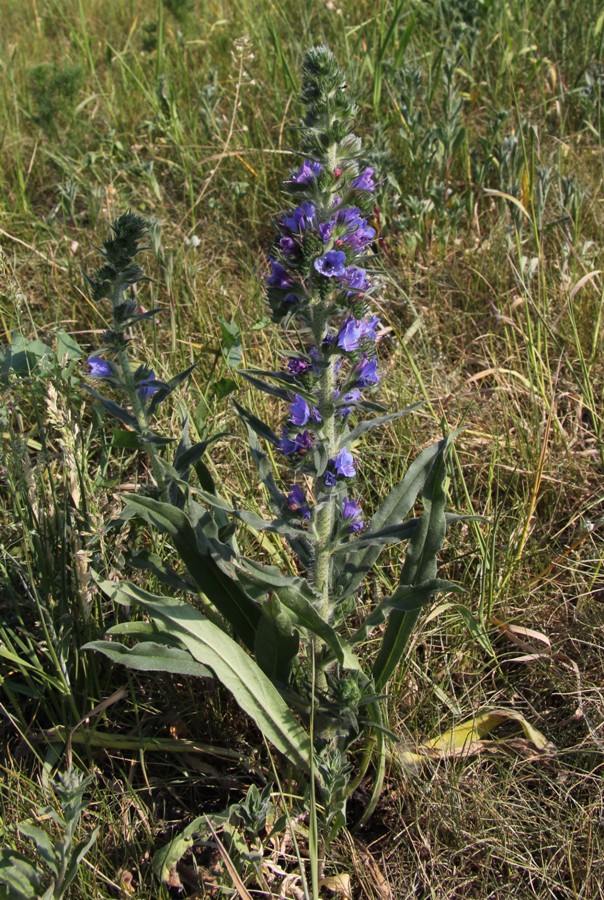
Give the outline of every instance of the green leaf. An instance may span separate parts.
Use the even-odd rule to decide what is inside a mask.
[[[302,528],[283,518],[268,520],[250,511],[236,508],[220,497],[199,489],[192,489],[195,497],[200,498],[205,504],[236,518],[256,531],[267,531],[281,534],[285,536],[296,537],[304,533]]]
[[[409,539],[412,535],[419,522],[419,517],[415,517],[397,525],[388,526],[380,531],[374,532],[366,532],[361,534],[352,540],[347,540],[337,545],[331,551],[332,555],[346,553],[350,554],[352,548],[356,554],[362,547],[381,545],[379,546],[385,546],[389,544]]]
[[[183,856],[192,846],[195,840],[201,837],[205,838],[209,834],[208,817],[204,815],[196,818],[179,834],[173,837],[170,843],[155,853],[152,865],[154,873],[161,883],[168,883],[173,869]]]
[[[285,388],[273,385],[261,379],[256,377],[245,370],[239,370],[239,374],[243,376],[253,387],[267,394],[275,397],[286,402],[290,402],[292,398],[291,391]]]
[[[193,607],[174,598],[158,597],[129,584],[116,585],[111,582],[102,582],[100,588],[115,601],[125,604],[137,603],[153,618],[168,626],[171,632],[176,635],[197,662],[210,668],[221,682],[233,695],[240,706],[254,721],[268,740],[296,766],[308,773],[311,768],[311,746],[309,736],[298,722],[273,684],[242,648],[236,642]]]
[[[0,884],[6,884],[13,893],[8,895],[11,900],[27,900],[40,896],[42,892],[42,885],[36,869],[25,856],[7,847],[0,849]]]
[[[56,355],[59,362],[66,357],[70,360],[79,360],[83,355],[83,350],[75,338],[66,332],[61,331],[56,334]]]
[[[242,559],[238,564],[244,569],[246,576],[251,578],[267,591],[274,591],[282,602],[295,616],[296,623],[321,639],[328,645],[341,665],[348,669],[359,669],[359,663],[345,641],[340,638],[335,630],[324,620],[313,604],[318,599],[312,588],[305,579],[294,576],[284,576],[273,567],[263,565],[252,560]]]
[[[464,592],[463,587],[453,582],[434,578],[424,583],[416,585],[401,584],[391,597],[386,598],[369,614],[360,627],[349,639],[351,644],[355,644],[366,639],[372,629],[383,623],[391,611],[406,612],[415,612],[430,602],[436,592]]]
[[[112,439],[112,447],[117,448],[121,448],[133,450],[140,450],[142,447],[142,442],[139,434],[133,431],[125,430],[116,428],[113,432]]]
[[[212,394],[215,399],[221,400],[233,393],[238,387],[237,382],[231,378],[227,377],[222,377],[212,381]]]
[[[274,684],[287,685],[290,675],[293,661],[297,655],[299,647],[299,633],[293,630],[291,619],[283,610],[277,596],[273,594],[268,597],[263,606],[263,615],[260,620],[256,634],[256,642],[255,655],[258,665]]]
[[[18,826],[20,834],[29,839],[35,842],[37,848],[40,855],[54,876],[58,878],[59,868],[54,843],[49,834],[43,829],[29,821],[22,821]]]
[[[340,449],[360,439],[369,430],[408,414],[423,405],[423,400],[403,410],[394,413],[376,417],[373,419],[362,421],[353,429],[342,437],[338,444],[339,449]]]
[[[446,477],[445,454],[457,432],[453,432],[438,445],[425,479],[422,498],[424,510],[420,522],[411,539],[401,575],[401,585],[417,587],[435,578],[437,569],[437,555],[444,542],[446,527],[445,507],[446,503]],[[379,652],[373,668],[374,682],[378,691],[382,690],[394,672],[405,651],[411,634],[420,614],[420,609],[407,610],[394,610],[390,615]]]
[[[190,592],[195,590],[195,586],[183,578],[171,567],[166,564],[158,555],[146,550],[142,550],[132,554],[126,554],[125,560],[130,567],[145,571],[151,572],[161,583],[178,590]]]
[[[88,385],[83,385],[84,389],[90,393],[95,399],[99,401],[106,410],[108,412],[120,421],[134,429],[137,433],[140,431],[138,423],[135,416],[127,410],[116,403],[112,400],[104,397]]]
[[[229,322],[219,315],[218,320],[221,328],[222,338],[222,344],[221,349],[223,358],[227,366],[231,369],[237,369],[241,366],[243,355],[240,330],[237,324],[233,321]]]
[[[401,524],[412,508],[423,487],[434,460],[441,454],[446,441],[439,441],[421,452],[411,464],[401,482],[392,489],[374,515],[369,524],[369,532],[379,532],[389,526]],[[355,543],[355,547],[347,558],[335,583],[337,593],[344,597],[352,595],[362,582],[367,573],[371,571],[383,548],[383,543],[356,549]]]
[[[100,829],[98,825],[93,831],[89,837],[78,844],[73,851],[66,871],[63,879],[62,886],[66,889],[73,881],[77,875],[79,865],[86,854],[97,840]]]
[[[99,651],[116,663],[120,663],[134,670],[149,672],[164,672],[195,677],[212,678],[214,674],[206,667],[196,662],[189,651],[147,640],[132,647],[128,648],[121,644],[111,641],[94,641],[86,644],[82,649]],[[142,636],[141,632],[133,631],[132,636],[137,637]]]
[[[155,412],[160,403],[176,389],[192,372],[197,367],[197,361],[183,371],[172,378],[166,383],[161,385],[159,389],[154,393],[149,404],[148,412],[150,416]]]
[[[254,415],[240,405],[237,401],[233,401],[236,410],[242,420],[260,437],[276,447],[281,441],[274,432],[264,423]]]
[[[224,560],[219,564],[212,554],[212,545],[208,539],[204,548],[199,546],[196,532],[186,514],[172,505],[148,497],[135,496],[128,498],[127,508],[134,509],[139,516],[160,531],[170,535],[177,551],[198,588],[234,628],[238,637],[253,651],[255,644],[255,632],[261,613],[259,607],[244,591],[233,576],[224,570],[227,564]]]
[[[268,458],[261,446],[255,432],[246,422],[250,451],[260,479],[267,489],[272,508],[279,514],[283,509],[285,502],[285,495],[278,487],[274,478],[273,471]],[[311,560],[311,546],[306,536],[300,533],[295,536],[286,533],[285,537],[304,568],[308,568]]]

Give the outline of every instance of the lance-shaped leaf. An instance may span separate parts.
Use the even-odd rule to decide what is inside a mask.
[[[389,526],[400,524],[412,509],[419,493],[423,488],[431,466],[443,449],[445,442],[441,441],[423,450],[410,466],[401,482],[392,489],[372,518],[368,528],[368,532],[379,532]],[[360,585],[367,574],[373,567],[385,545],[379,543],[367,546],[361,545],[357,550],[356,541],[335,582],[336,592],[343,597],[350,596]]]
[[[233,403],[241,419],[260,437],[276,447],[280,442],[280,440],[270,427],[264,423],[257,417],[251,413],[234,400]]]
[[[462,586],[446,580],[434,578],[424,583],[416,585],[401,584],[391,596],[384,599],[366,618],[359,629],[350,637],[349,642],[353,645],[366,639],[373,629],[384,622],[391,611],[404,612],[415,612],[430,602],[436,592],[465,592]]]
[[[272,508],[279,514],[285,506],[286,498],[275,482],[273,471],[268,458],[261,446],[254,430],[246,422],[250,451],[260,479],[267,489]],[[311,558],[311,547],[305,535],[299,533],[297,535],[285,534],[289,544],[305,569],[309,567]]]
[[[142,550],[126,556],[126,563],[133,568],[150,572],[163,584],[174,589],[187,592],[196,591],[195,585],[190,581],[186,580],[177,573],[173,568],[169,566],[157,555],[146,550]]]
[[[445,488],[446,478],[445,454],[456,432],[437,444],[438,448],[425,479],[422,498],[424,508],[420,523],[411,539],[401,575],[401,586],[418,586],[435,579],[437,568],[437,554],[443,545],[446,531],[446,518],[445,514],[446,496]],[[420,614],[421,608],[407,611],[397,610],[391,613],[373,669],[374,681],[378,691],[382,690],[395,670],[406,649],[410,636]]]
[[[84,389],[88,391],[94,398],[98,400],[107,411],[116,418],[129,426],[139,433],[141,431],[135,416],[127,410],[116,403],[112,400],[104,397],[94,389],[87,385],[83,385]]]
[[[297,767],[308,773],[311,768],[311,743],[308,735],[296,719],[273,684],[242,648],[235,641],[192,606],[174,598],[155,596],[135,586],[126,583],[118,585],[107,581],[100,584],[101,589],[117,602],[127,604],[138,603],[148,615],[168,626],[198,663],[211,669],[220,682],[231,692],[239,705],[254,721],[267,739]],[[104,653],[113,648],[111,643],[100,646],[105,642],[94,642],[94,648]]]
[[[42,897],[43,888],[38,869],[22,854],[7,847],[0,849],[0,884],[6,885],[9,892],[1,894],[11,900],[13,898],[27,898]]]
[[[267,592],[274,591],[283,605],[294,614],[296,624],[318,637],[330,648],[341,665],[348,669],[359,669],[359,662],[346,643],[328,623],[321,616],[313,604],[319,599],[305,579],[295,576],[284,576],[276,568],[264,565],[248,559],[240,559],[239,564],[246,576]]]
[[[249,380],[249,376],[254,377],[269,378],[293,391],[297,391],[300,385],[300,381],[299,377],[288,373],[276,370],[246,369],[239,369],[238,374]]]
[[[398,542],[409,539],[413,533],[419,522],[419,517],[415,517],[397,525],[388,526],[380,531],[374,532],[365,532],[353,538],[342,542],[334,547],[331,551],[331,555],[347,553],[350,554],[351,550],[358,552],[361,548],[369,546],[379,545],[383,547],[389,544]]]
[[[244,370],[239,370],[238,374],[241,374],[252,386],[261,391],[286,402],[291,402],[291,390],[271,384],[255,376]]]
[[[144,641],[130,648],[113,641],[95,641],[85,644],[83,649],[100,651],[113,662],[122,664],[132,669],[148,672],[162,672],[196,677],[213,678],[213,673],[206,666],[201,664],[194,659],[191,653],[187,650],[151,641]],[[142,632],[133,632],[133,636],[138,637]]]
[[[181,384],[192,372],[197,365],[197,362],[172,378],[166,383],[161,383],[159,388],[153,395],[149,405],[149,415],[153,414],[161,402],[175,390],[177,386]]]
[[[350,553],[352,548],[355,552],[364,547],[374,545],[379,545],[383,547],[390,544],[410,539],[422,519],[418,516],[396,525],[390,525],[376,532],[370,531],[362,533],[343,541],[331,550],[332,554]],[[469,515],[450,513],[445,513],[447,527],[458,522],[477,521],[484,522],[489,520],[485,517],[478,515]]]
[[[276,594],[269,594],[263,605],[263,615],[260,620],[256,634],[256,642],[255,655],[258,665],[274,684],[286,686],[289,680],[293,661],[297,655],[299,647],[299,634],[292,626],[292,619],[283,608]]]
[[[403,410],[398,412],[376,417],[373,419],[363,421],[350,431],[342,436],[338,444],[338,448],[340,449],[360,439],[369,430],[406,415],[421,406],[423,402],[419,402]],[[351,404],[345,402],[341,405],[348,406]]]
[[[200,547],[195,530],[185,512],[171,505],[148,497],[134,496],[128,498],[127,506],[132,509],[142,518],[158,530],[171,536],[176,549],[199,590],[205,595],[232,626],[240,639],[253,651],[255,643],[255,632],[261,613],[259,607],[246,593],[232,576],[224,570],[225,564],[220,564],[212,553],[210,541],[205,541],[205,547]]]
[[[211,507],[233,516],[250,527],[258,531],[267,531],[295,538],[304,535],[303,529],[284,518],[268,520],[250,511],[233,507],[226,501],[219,497],[199,489],[193,489],[194,495]]]

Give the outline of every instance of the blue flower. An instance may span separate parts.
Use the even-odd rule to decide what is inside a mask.
[[[308,430],[299,433],[293,438],[288,437],[287,428],[283,428],[282,435],[282,440],[278,443],[278,448],[284,455],[288,456],[296,454],[303,455],[312,447],[313,440],[312,436]]]
[[[376,358],[371,358],[369,359],[364,357],[355,369],[357,376],[354,384],[362,388],[379,383],[380,379],[380,375],[377,371],[377,362]]]
[[[331,487],[336,486],[337,482],[337,477],[332,471],[328,470],[325,472],[324,481],[326,486]]]
[[[287,366],[288,370],[292,375],[296,376],[304,374],[310,370],[313,367],[311,361],[298,357],[294,357],[289,359]]]
[[[279,245],[280,249],[284,256],[289,256],[293,255],[296,249],[297,245],[292,237],[287,236],[283,237],[279,240]]]
[[[342,517],[344,522],[347,526],[349,531],[355,533],[363,529],[364,525],[361,507],[357,502],[344,496],[342,506]]]
[[[322,171],[322,165],[318,161],[306,160],[304,162],[297,172],[293,174],[289,182],[300,185],[310,185],[317,180]]]
[[[283,290],[286,290],[292,287],[292,281],[290,276],[286,269],[277,261],[269,257],[269,261],[272,271],[266,280],[269,286]]]
[[[89,374],[95,377],[103,378],[112,376],[114,373],[114,369],[111,363],[98,356],[90,356],[87,361],[90,370]]]
[[[290,407],[290,422],[297,426],[303,426],[307,424],[311,415],[311,408],[305,399],[300,394],[294,394],[294,401]]]
[[[297,234],[310,229],[314,225],[315,207],[310,203],[305,201],[298,207],[294,208],[289,216],[285,217],[281,223],[282,227],[286,228],[291,232]]]
[[[334,229],[335,225],[334,221],[331,221],[327,223],[320,223],[318,226],[319,235],[322,243],[326,243],[330,239]]]
[[[334,472],[338,475],[348,478],[354,477],[356,473],[356,468],[353,456],[347,448],[343,448],[331,462]]]
[[[136,386],[138,395],[142,399],[147,398],[159,390],[162,385],[156,381],[155,374],[152,370],[142,380],[138,381]]]
[[[360,267],[352,266],[348,266],[345,271],[341,279],[347,286],[357,292],[364,292],[369,288],[370,284],[366,271]]]
[[[373,180],[374,170],[372,167],[368,167],[353,181],[352,186],[357,189],[372,192],[374,191],[376,186]]]
[[[347,404],[353,404],[359,401],[361,397],[361,393],[359,389],[355,388],[343,395],[340,400],[340,403]],[[352,412],[353,406],[351,405],[340,405],[337,409],[338,413],[345,418]],[[337,399],[338,392],[336,392],[336,397]]]
[[[287,496],[287,507],[290,511],[299,513],[303,519],[307,521],[310,520],[311,514],[310,508],[306,502],[305,496],[302,490],[298,485],[294,485]]]
[[[376,233],[375,229],[368,225],[367,220],[358,218],[353,221],[354,230],[343,236],[342,240],[354,250],[359,251],[363,249],[374,240]]]
[[[326,277],[340,277],[344,275],[346,268],[346,257],[345,253],[341,251],[332,250],[315,260],[314,266],[317,271]]]
[[[351,318],[347,318],[343,323],[338,336],[337,343],[339,347],[348,352],[351,352],[359,348],[361,341],[366,340],[376,340],[376,330],[380,323],[378,316],[373,316],[368,322]]]

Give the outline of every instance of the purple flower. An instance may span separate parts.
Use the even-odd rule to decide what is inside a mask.
[[[298,485],[294,485],[287,496],[287,508],[293,512],[299,512],[302,518],[307,521],[311,518],[311,511],[306,501],[305,495],[302,490]]]
[[[151,370],[145,378],[137,382],[136,386],[138,395],[143,399],[150,396],[159,390],[161,386],[156,380],[154,372]]]
[[[303,455],[312,447],[313,440],[312,436],[308,430],[299,433],[293,438],[288,438],[287,429],[283,427],[282,436],[282,440],[278,443],[278,448],[284,455],[288,456],[296,454]]]
[[[380,380],[380,376],[377,370],[377,362],[376,358],[363,358],[356,368],[357,377],[354,383],[359,387],[363,388],[373,384],[377,384]]]
[[[346,255],[341,251],[332,250],[315,260],[314,266],[317,271],[326,277],[340,277],[344,275],[346,268]]]
[[[312,368],[312,363],[304,358],[295,357],[289,359],[287,366],[288,370],[292,375],[296,376],[304,374]]]
[[[299,170],[291,177],[290,182],[299,185],[310,185],[320,176],[323,167],[320,162],[309,160],[305,160]]]
[[[337,478],[335,474],[329,470],[325,471],[324,481],[326,486],[331,487],[336,486],[337,482]]]
[[[294,401],[290,407],[290,422],[297,426],[303,426],[307,424],[311,416],[311,408],[305,399],[300,394],[294,394]]]
[[[348,527],[348,531],[355,533],[363,529],[364,525],[362,517],[362,511],[360,506],[357,502],[344,496],[342,506],[342,517],[344,522]]]
[[[361,397],[361,391],[355,388],[343,395],[340,402],[355,404]],[[338,407],[337,412],[345,418],[352,412],[352,406],[343,405]]]
[[[365,219],[360,218],[354,221],[356,229],[343,237],[342,240],[346,242],[354,251],[359,251],[365,248],[376,236],[376,232],[374,228],[370,227]]]
[[[292,281],[290,276],[286,269],[277,261],[269,257],[269,261],[272,271],[266,280],[269,286],[282,290],[286,290],[292,287]]]
[[[345,270],[343,277],[340,279],[345,283],[347,287],[351,288],[355,291],[360,292],[365,291],[369,288],[370,284],[366,271],[360,267],[352,266],[348,266]]]
[[[336,217],[336,221],[338,225],[343,225],[348,228],[355,227],[360,219],[360,209],[357,207],[347,207],[342,209],[338,210]]]
[[[359,345],[362,340],[376,340],[376,330],[380,323],[379,317],[373,316],[368,322],[351,318],[347,318],[343,323],[338,336],[337,343],[339,347],[348,352],[358,349]]]
[[[372,192],[374,191],[376,186],[373,180],[374,170],[372,167],[368,167],[353,181],[352,186],[357,189]]]
[[[311,228],[314,222],[315,208],[311,203],[304,201],[300,206],[293,209],[290,215],[284,218],[281,224],[291,232],[296,233],[300,233]]]
[[[335,473],[344,477],[350,478],[355,476],[356,470],[354,459],[348,448],[343,448],[331,462]]]
[[[289,256],[293,255],[296,249],[296,243],[293,238],[287,236],[283,237],[279,240],[279,245],[280,249],[284,256]]]
[[[111,364],[102,358],[97,356],[90,356],[87,361],[90,370],[89,374],[95,377],[104,378],[109,377],[115,373]]]
[[[320,223],[318,226],[319,235],[322,243],[326,243],[330,239],[334,229],[335,225],[334,221],[331,221],[327,223]]]

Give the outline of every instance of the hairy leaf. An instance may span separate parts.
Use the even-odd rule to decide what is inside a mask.
[[[309,736],[297,721],[272,683],[241,647],[236,642],[193,607],[177,599],[152,595],[142,589],[126,583],[118,585],[104,581],[99,587],[114,600],[125,604],[138,603],[151,617],[164,623],[175,634],[197,662],[210,668],[221,682],[232,694],[243,710],[253,719],[267,739],[296,766],[308,773],[311,767],[311,746]]]

